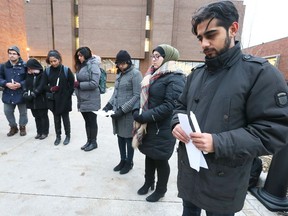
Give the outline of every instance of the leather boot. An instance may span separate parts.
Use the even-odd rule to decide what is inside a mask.
[[[87,141],[81,148],[81,150],[84,150],[89,144],[90,146],[90,139],[87,139]]]
[[[115,171],[119,171],[123,168],[125,164],[125,160],[121,160],[117,166],[115,166],[113,170]]]
[[[7,134],[7,136],[12,136],[16,134],[17,132],[18,134],[18,130],[17,126],[12,126],[14,127],[10,127],[10,130]]]
[[[154,182],[148,183],[149,182],[145,182],[144,184],[137,192],[138,195],[144,195],[148,193],[149,189],[150,187],[152,192],[154,189]]]
[[[97,143],[95,139],[92,139],[89,145],[85,148],[84,147],[84,151],[90,151],[97,148],[98,147]]]
[[[26,127],[24,126],[20,126],[20,136],[25,136],[27,134],[26,131]]]
[[[61,140],[61,136],[57,135],[56,138],[55,142],[54,140],[54,145],[59,145]]]
[[[158,192],[156,189],[155,192],[154,192],[149,196],[146,198],[146,201],[151,202],[155,202],[159,201],[160,198],[164,197],[165,193]]]
[[[91,140],[90,136],[91,138],[91,134],[90,127],[86,126],[86,131],[87,141],[81,148],[81,150],[83,150],[90,144]]]
[[[124,167],[120,170],[120,174],[125,174],[129,172],[133,167],[133,162],[127,161],[126,160]]]
[[[64,142],[62,143],[65,145],[69,144],[70,140],[70,135],[67,135],[65,138]]]

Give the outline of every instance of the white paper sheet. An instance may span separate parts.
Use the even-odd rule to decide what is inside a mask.
[[[113,113],[114,115],[114,111],[110,110],[107,112],[106,112],[101,109],[102,110],[94,111],[92,112],[100,116],[105,117],[110,117]]]
[[[195,115],[191,110],[190,112],[190,116],[193,126],[195,130],[195,132],[201,133],[201,129],[200,128],[197,120]],[[203,151],[204,154],[207,154],[207,152]]]
[[[190,166],[193,170],[194,169],[199,172],[201,166],[202,167],[208,169],[208,166],[204,157],[201,151],[195,147],[195,146],[192,142],[192,140],[190,140],[189,143],[185,144],[188,157]],[[185,114],[183,114],[179,113],[178,116],[181,127],[185,132],[188,136],[192,131],[192,130],[189,123],[188,116]]]

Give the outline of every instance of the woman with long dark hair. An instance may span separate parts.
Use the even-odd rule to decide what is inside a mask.
[[[53,145],[59,145],[61,140],[61,119],[62,119],[65,131],[66,136],[63,144],[65,145],[69,144],[71,135],[71,128],[70,123],[69,112],[72,111],[72,95],[74,90],[73,86],[74,82],[74,76],[70,69],[62,64],[62,58],[60,53],[56,50],[50,50],[47,55],[46,62],[50,66],[46,68],[43,78],[45,85],[46,94],[47,98],[47,102],[48,108],[53,112],[55,130],[56,134],[56,138]]]
[[[78,101],[77,106],[78,109],[81,113],[85,121],[85,126],[87,138],[87,142],[80,148],[85,151],[90,151],[98,147],[97,140],[98,129],[97,120],[97,116],[94,112],[100,109],[101,105],[99,85],[100,73],[101,75],[100,66],[101,60],[95,56],[92,56],[91,50],[87,47],[81,47],[76,50],[74,57],[76,73],[76,79],[74,84],[75,92]]]

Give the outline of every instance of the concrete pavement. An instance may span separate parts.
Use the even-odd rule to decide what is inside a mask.
[[[80,148],[86,141],[84,122],[82,115],[76,110],[76,97],[73,95],[73,110],[70,115],[72,135],[70,145],[64,146],[61,142],[60,146],[54,146],[55,135],[53,118],[50,112],[50,135],[44,140],[33,139],[36,134],[35,121],[28,109],[29,119],[26,136],[20,137],[19,133],[11,137],[6,137],[9,127],[3,111],[3,104],[0,103],[0,202],[0,216],[29,215],[42,216],[72,216],[76,215],[117,216],[155,216],[159,215],[166,216],[180,216],[182,212],[182,202],[177,196],[176,178],[177,174],[177,161],[176,152],[170,159],[171,172],[166,196],[157,203],[150,203],[145,200],[146,195],[142,196],[137,195],[137,191],[144,182],[144,156],[136,149],[134,159],[134,167],[126,176],[113,171],[113,167],[119,163],[119,153],[117,143],[117,137],[113,135],[111,119],[98,116],[99,133],[98,138],[98,148],[90,152],[81,151]],[[235,216],[273,216],[278,214],[269,211],[256,199],[248,193],[243,210]],[[106,94],[102,95],[102,107],[106,104],[112,93],[111,87]],[[16,114],[18,121],[18,110]],[[62,134],[62,143],[64,139]]]

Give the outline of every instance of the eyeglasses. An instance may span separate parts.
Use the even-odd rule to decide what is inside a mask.
[[[150,57],[153,59],[157,60],[161,57],[163,56],[160,55],[151,55]]]

